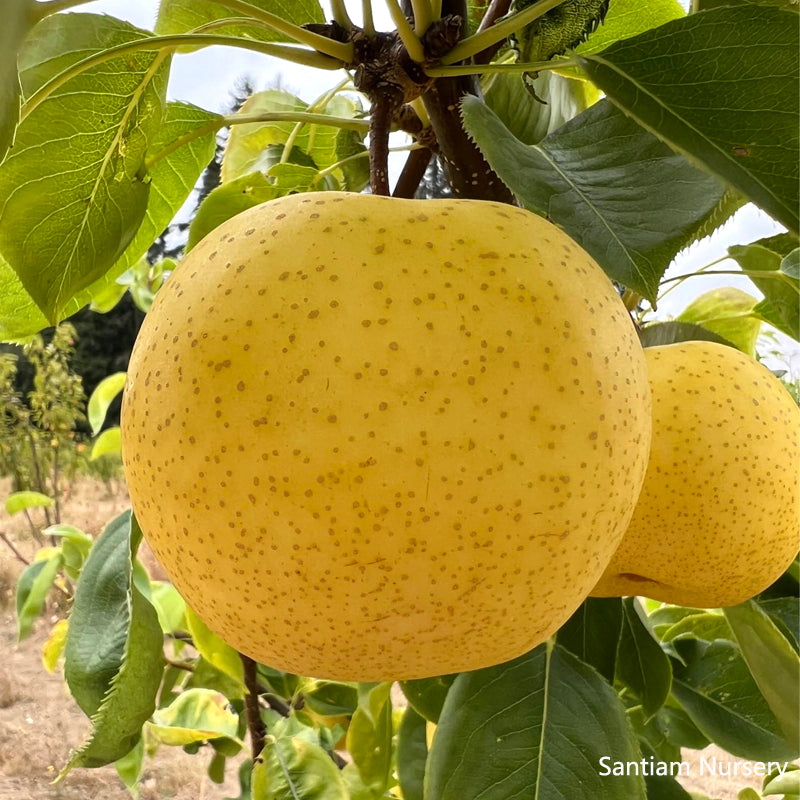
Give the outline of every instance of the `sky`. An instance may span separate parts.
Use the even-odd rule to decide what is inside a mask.
[[[216,112],[227,110],[231,97],[230,92],[238,79],[247,76],[254,79],[257,89],[266,88],[280,80],[281,86],[309,102],[321,95],[337,81],[336,73],[286,63],[267,56],[231,48],[212,47],[195,53],[175,56],[168,91],[170,99],[186,101]],[[784,230],[765,214],[753,206],[747,205],[710,237],[679,254],[668,271],[666,277],[688,273],[722,257],[730,245],[747,243]],[[660,303],[657,316],[663,318],[675,316],[692,300],[703,292],[719,286],[736,286],[759,298],[761,294],[747,278],[732,276],[716,277],[694,277],[683,282]],[[97,0],[75,9],[80,12],[105,13],[125,19],[142,28],[153,29],[159,0]],[[774,364],[789,369],[795,377],[800,376],[800,347],[785,337],[779,337],[787,364]],[[389,30],[393,27],[382,0],[373,0],[376,27]],[[359,22],[361,2],[348,1],[348,9],[354,21]],[[396,175],[405,158],[401,153],[394,157],[391,172]],[[718,269],[736,268],[731,261],[718,265]],[[403,144],[402,134],[398,134],[393,144]],[[322,3],[329,19],[330,11],[327,1]]]

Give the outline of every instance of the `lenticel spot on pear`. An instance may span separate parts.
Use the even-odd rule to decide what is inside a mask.
[[[271,667],[322,678],[350,680],[408,679],[471,670],[511,659],[544,641],[566,621],[598,582],[627,529],[645,474],[650,443],[651,405],[645,359],[629,316],[610,280],[583,250],[547,220],[512,206],[472,200],[418,201],[329,192],[289,196],[248,210],[218,227],[188,254],[159,293],[139,336],[128,373],[122,425],[124,463],[134,510],[145,536],[181,594],[212,630],[238,650]]]

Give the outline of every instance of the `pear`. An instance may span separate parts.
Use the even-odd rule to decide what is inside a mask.
[[[426,677],[474,669],[512,659],[546,639],[565,622],[596,583],[623,536],[644,478],[651,423],[646,367],[633,325],[611,282],[581,248],[545,219],[508,205],[469,200],[416,201],[332,192],[285,197],[247,211],[218,227],[192,250],[159,292],[138,338],[128,374],[122,418],[123,457],[133,508],[148,541],[181,594],[208,626],[233,647],[272,667],[322,678],[363,681]]]
[[[645,349],[653,401],[653,437],[645,482],[628,531],[592,595],[597,596],[643,595],[659,601],[691,607],[722,607],[738,604],[761,592],[779,577],[798,553],[799,493],[798,489],[800,410],[779,380],[764,366],[735,349],[714,343],[695,341]]]

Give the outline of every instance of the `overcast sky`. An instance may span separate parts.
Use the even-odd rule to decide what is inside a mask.
[[[309,103],[336,83],[336,73],[286,63],[270,57],[237,49],[214,47],[191,54],[177,56],[174,60],[169,87],[169,98],[190,102],[212,111],[225,111],[230,103],[230,93],[238,78],[251,77],[259,90],[275,84],[279,78],[283,88],[293,92]],[[711,237],[679,255],[668,272],[669,276],[690,272],[724,255],[728,245],[747,243],[783,230],[766,215],[751,205],[744,208]],[[746,278],[726,277],[697,277],[683,283],[666,297],[658,309],[660,318],[678,314],[697,295],[716,286],[734,285],[760,298],[760,293]],[[142,28],[153,29],[159,0],[97,0],[75,10],[82,12],[106,13],[125,19]],[[387,30],[393,27],[381,0],[373,0],[377,26]],[[793,372],[800,372],[800,350],[785,339],[784,344],[792,353]],[[354,20],[359,22],[361,3],[350,0],[348,7]],[[717,268],[734,268],[733,262],[728,262]],[[330,16],[327,2],[322,3]]]

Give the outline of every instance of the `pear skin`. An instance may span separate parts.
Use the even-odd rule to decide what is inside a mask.
[[[129,368],[122,418],[123,458],[134,511],[145,536],[179,591],[209,627],[235,648],[272,667],[321,678],[369,681],[416,678],[475,669],[511,659],[547,639],[572,613],[598,581],[628,525],[645,473],[651,422],[645,362],[632,322],[611,282],[583,250],[546,219],[508,205],[468,200],[417,201],[329,192],[286,197],[244,212],[220,226],[191,251],[162,288],[141,330]]]
[[[597,596],[643,595],[663,602],[692,607],[721,607],[739,604],[764,590],[781,575],[797,554],[799,542],[798,439],[800,432],[800,410],[779,380],[761,364],[737,350],[715,343],[695,341],[645,349],[653,401],[653,433],[649,463],[644,485],[629,530],[592,595]]]

